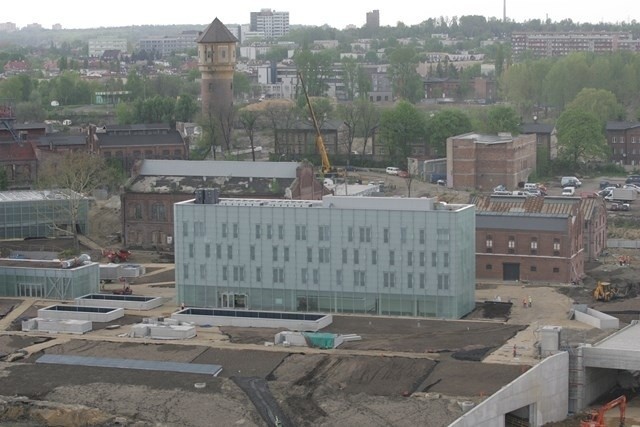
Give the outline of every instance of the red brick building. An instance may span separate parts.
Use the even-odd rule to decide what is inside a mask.
[[[290,162],[207,161],[144,160],[136,163],[133,176],[127,184],[121,198],[123,242],[126,247],[172,251],[173,245],[174,224],[173,219],[173,204],[194,198],[194,193],[197,188],[214,187],[219,189],[221,197],[246,198],[259,198],[309,200],[318,200],[330,192],[314,177],[313,168],[310,164]]]
[[[581,208],[584,220],[584,238],[585,260],[593,261],[600,257],[602,253],[607,247],[607,213],[605,201],[601,198],[594,195],[582,198]]]
[[[492,196],[475,196],[472,201],[476,206],[476,279],[481,280],[494,280],[566,283],[583,278],[585,255],[584,236],[585,230],[584,211],[582,207],[583,199],[578,198],[560,197]]]
[[[626,165],[635,166],[640,164],[640,122],[632,122],[612,121],[606,123],[606,136],[607,142],[611,150],[611,161],[619,164]]]
[[[516,189],[519,182],[526,182],[530,174],[536,169],[536,135],[521,135],[514,137],[510,134],[484,135],[472,133],[447,138],[447,187],[458,189],[489,191],[499,185],[503,185],[508,189]]]

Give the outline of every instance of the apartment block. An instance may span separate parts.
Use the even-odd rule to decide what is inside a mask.
[[[253,32],[262,32],[266,38],[276,38],[284,36],[289,33],[289,12],[280,12],[268,9],[262,9],[260,12],[250,12],[250,30]]]
[[[619,51],[640,52],[640,40],[634,39],[632,34],[628,32],[568,32],[564,33],[546,32],[513,32],[511,38],[511,43],[514,56],[519,56],[525,52],[529,52],[538,57],[551,57],[564,56],[574,52],[609,53]]]

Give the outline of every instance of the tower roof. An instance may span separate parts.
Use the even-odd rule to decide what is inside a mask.
[[[213,22],[207,27],[205,31],[201,32],[197,39],[197,43],[237,43],[238,40],[217,17]]]

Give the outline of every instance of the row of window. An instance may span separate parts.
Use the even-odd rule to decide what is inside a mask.
[[[348,264],[351,260],[351,263],[356,265],[360,264],[361,259],[366,263],[367,254],[366,250],[353,249],[351,253],[352,255],[350,260],[349,249],[342,249],[342,264]],[[290,247],[286,246],[281,249],[277,246],[272,246],[272,261],[277,263],[280,259],[280,254],[282,251],[282,258],[284,262],[290,261]],[[326,247],[318,247],[318,263],[330,263],[330,248]],[[396,250],[388,250],[388,260],[390,266],[396,265]],[[409,267],[414,266],[414,251],[406,251],[406,262]],[[424,267],[426,264],[427,255],[425,251],[420,251],[417,258],[420,266]],[[442,259],[442,267],[448,268],[450,263],[450,257],[448,252],[441,253]],[[223,244],[215,244],[215,253],[216,259],[222,259],[223,255]],[[439,255],[434,250],[431,254],[431,267],[438,267]],[[314,248],[307,246],[307,262],[311,263],[314,262]],[[378,261],[378,250],[372,249],[370,258],[372,265],[377,265]],[[226,245],[226,257],[229,261],[233,259],[233,245]],[[188,246],[188,252],[189,258],[195,258],[195,244],[191,242]],[[256,245],[250,245],[250,260],[255,262],[256,256]],[[211,244],[205,244],[205,258],[211,258]]]
[[[149,219],[153,221],[167,221],[167,213],[166,206],[161,203],[155,203],[151,205]],[[141,204],[134,204],[130,206],[128,216],[129,214],[129,219],[134,219],[139,220],[143,219],[143,210]]]
[[[145,159],[162,158],[170,158],[172,154],[171,150],[165,149],[161,153],[155,154],[153,150],[145,150],[144,153],[139,150],[135,150],[130,154],[126,154],[137,158],[142,158],[143,154]],[[113,156],[113,157],[121,159],[125,157],[125,152],[121,150],[113,151],[115,152],[107,151],[102,150],[102,153],[104,158],[109,159]],[[173,154],[174,158],[178,159],[182,159],[183,153],[183,149],[174,149]]]
[[[621,136],[613,136],[611,139],[611,143],[613,144],[617,143],[621,143],[621,144],[625,142],[625,137]],[[637,136],[632,136],[630,137],[632,145],[633,144],[638,143],[640,143],[640,136],[636,137]]]
[[[259,224],[254,224],[254,239],[261,239],[264,234],[267,239],[274,239],[274,234],[277,230],[277,238],[281,240],[285,239],[285,227],[283,224],[277,225],[277,228],[270,224],[265,225]],[[372,242],[373,234],[373,228],[370,226],[350,227],[347,227],[347,238],[348,242],[353,242],[357,240],[361,243],[368,243]],[[228,223],[222,223],[220,227],[221,238],[238,238],[240,233],[240,227],[239,223],[233,223],[230,228]],[[320,225],[318,228],[318,241],[330,241],[331,231],[329,225]],[[299,241],[303,241],[307,240],[307,225],[295,225],[295,240]],[[450,234],[448,229],[437,229],[437,238],[438,242],[446,242],[450,240]],[[194,235],[198,235],[202,236],[206,234],[206,230],[205,223],[197,220],[194,224]],[[406,243],[409,238],[413,239],[413,235],[409,236],[409,231],[407,227],[400,227],[400,243]],[[385,227],[383,230],[383,243],[390,243],[392,236],[390,228]],[[425,244],[427,239],[425,228],[418,231],[418,239],[420,244]],[[188,238],[189,232],[189,222],[183,222],[183,236]]]
[[[401,284],[397,278],[396,272],[386,271],[382,273],[382,283],[384,288],[393,288],[405,286],[408,289],[413,289],[415,285],[420,289],[425,289],[427,285],[427,278],[426,273],[418,273],[416,282],[414,273],[407,273],[405,282]],[[246,282],[245,266],[225,266],[221,268],[223,281],[238,282]],[[307,267],[300,270],[300,279],[302,284],[309,284],[310,280],[314,285],[319,285],[321,280],[321,273],[319,269],[311,269],[311,278]],[[365,287],[367,279],[367,272],[364,270],[355,270],[353,273],[353,279],[351,283],[354,286]],[[285,269],[281,267],[274,267],[272,270],[272,283],[277,283],[282,284],[285,280]],[[448,290],[450,286],[449,274],[437,274],[437,290]],[[343,270],[338,269],[336,273],[335,285],[339,286],[346,285]],[[263,283],[263,267],[256,267],[254,279],[256,283]],[[199,267],[200,279],[207,279],[207,265],[202,263]],[[189,279],[189,265],[185,263],[183,271],[183,276],[185,280]],[[491,265],[487,264],[487,269],[491,270]]]
[[[493,265],[491,264],[486,264],[485,267],[486,270],[493,270]],[[553,273],[558,273],[560,272],[560,268],[558,267],[553,267],[552,270]],[[537,266],[530,266],[530,271],[533,272],[537,272]]]
[[[508,236],[507,245],[508,253],[512,254],[516,253],[516,241],[515,236]],[[538,250],[538,241],[537,237],[532,237],[530,241],[530,253],[533,255],[537,254]],[[560,256],[560,239],[554,237],[553,242],[553,252],[554,256]],[[486,253],[493,253],[493,239],[491,235],[487,235],[486,240]]]

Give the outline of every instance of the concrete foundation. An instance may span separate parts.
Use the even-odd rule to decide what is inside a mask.
[[[51,333],[83,334],[92,331],[92,322],[84,320],[34,318],[22,322],[22,331],[35,331]]]
[[[296,313],[288,312],[275,312],[244,310],[220,309],[187,308],[171,315],[171,318],[201,326],[205,325],[216,326],[257,327],[278,328],[282,328],[294,331],[311,331],[315,332],[332,324],[332,316],[328,314]]]
[[[141,310],[139,311],[151,310],[161,306],[163,302],[162,298],[132,295],[98,294],[90,294],[75,298],[76,305],[80,306],[101,307],[113,307],[122,308],[130,310]]]
[[[550,422],[560,421],[566,418],[568,406],[568,384],[569,358],[568,353],[562,352],[547,358],[467,412],[448,426],[450,427],[504,427],[506,415],[512,413],[528,419],[529,425],[538,427]]]
[[[54,305],[38,310],[38,317],[48,319],[71,320],[82,320],[101,323],[111,322],[124,316],[124,309],[113,307],[87,307],[72,305]]]

